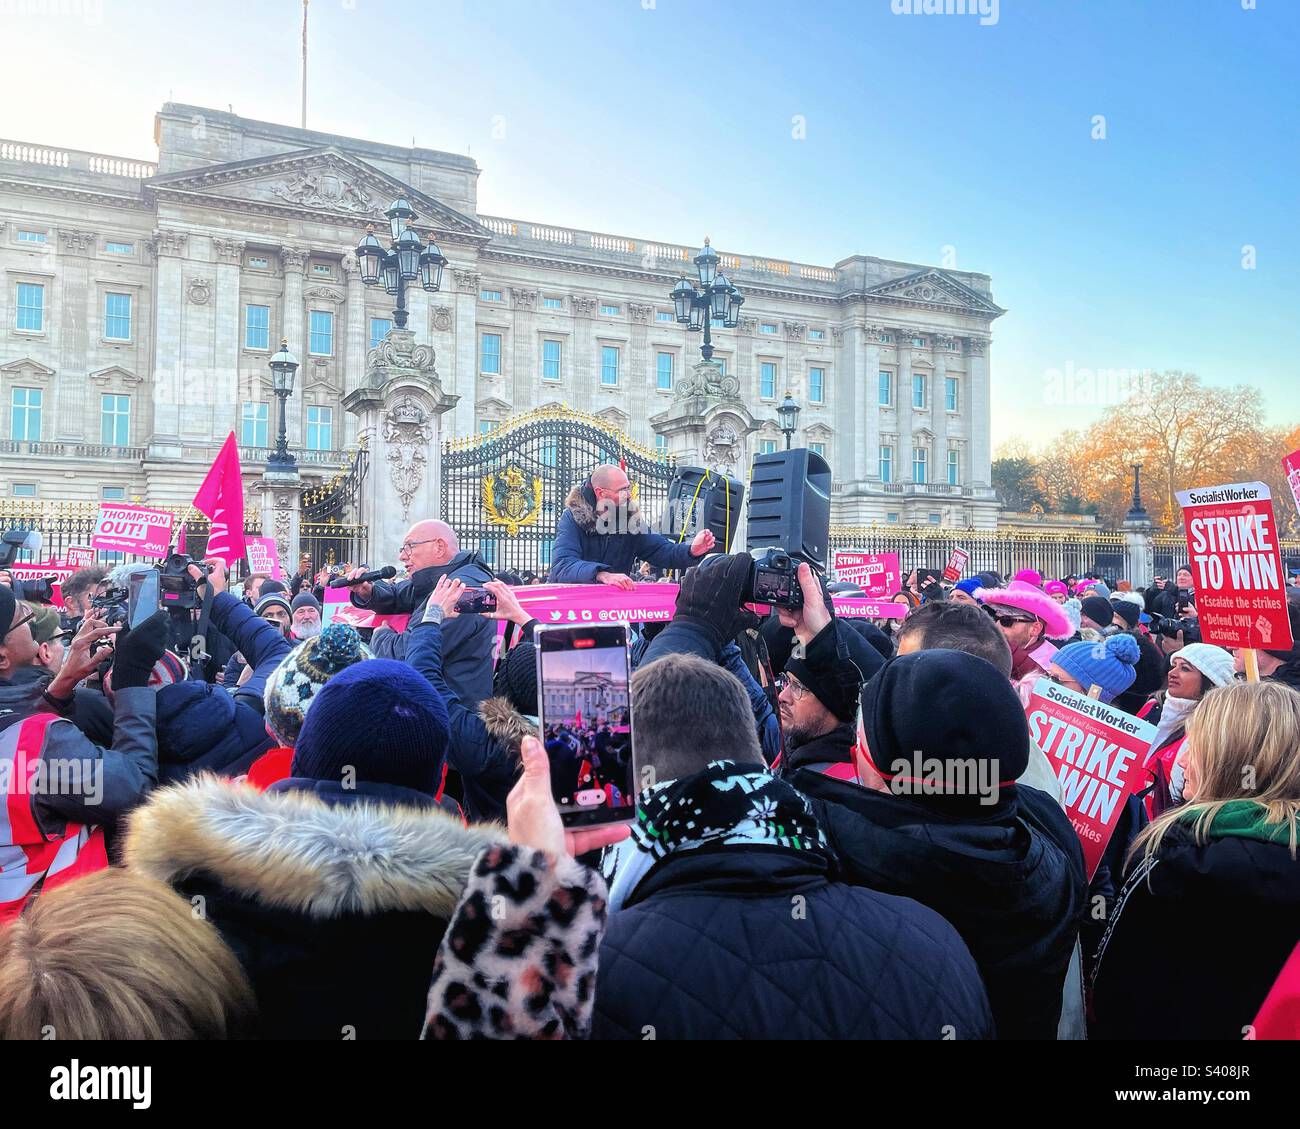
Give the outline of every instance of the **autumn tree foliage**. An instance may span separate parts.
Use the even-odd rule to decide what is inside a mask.
[[[1297,531],[1296,511],[1282,468],[1282,457],[1300,447],[1300,426],[1272,427],[1265,425],[1263,397],[1257,389],[1242,385],[1228,388],[1207,386],[1193,373],[1170,371],[1154,375],[1136,395],[1108,409],[1102,418],[1083,431],[1068,430],[1056,436],[1042,449],[1033,453],[1021,443],[1000,449],[994,468],[994,484],[1005,505],[1019,510],[1036,501],[1049,512],[1098,514],[1104,526],[1117,528],[1132,504],[1132,465],[1142,464],[1142,501],[1157,527],[1173,531],[1180,523],[1177,491],[1220,483],[1257,480],[1268,483],[1273,490],[1280,526],[1293,536]]]

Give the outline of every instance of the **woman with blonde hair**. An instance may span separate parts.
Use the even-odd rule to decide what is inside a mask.
[[[0,1039],[119,1040],[225,1039],[249,1034],[256,1007],[252,988],[237,959],[202,912],[163,883],[113,867],[41,893],[15,922],[0,930]]]
[[[1093,1037],[1122,1039],[1243,1039],[1300,934],[1300,694],[1278,683],[1236,683],[1211,690],[1188,719],[1180,763],[1184,772],[1183,805],[1164,812],[1137,837],[1130,852],[1128,877],[1098,952],[1092,995]]]

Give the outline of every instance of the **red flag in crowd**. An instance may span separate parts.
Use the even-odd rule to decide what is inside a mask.
[[[206,553],[207,557],[222,560],[228,567],[245,554],[243,485],[235,434],[231,431],[193,500],[193,506],[210,519],[211,524]]]

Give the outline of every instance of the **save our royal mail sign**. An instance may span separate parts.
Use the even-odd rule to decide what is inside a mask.
[[[1287,596],[1270,488],[1260,481],[1185,490],[1177,494],[1183,513],[1190,565],[1194,580],[1195,604],[1203,641],[1225,647],[1288,650],[1293,644],[1287,609]]]
[[[1119,709],[1043,678],[1036,681],[1026,711],[1031,737],[1047,755],[1061,785],[1065,810],[1082,844],[1089,881],[1094,874],[1123,811],[1126,797],[1146,783],[1144,760],[1157,731],[1154,726]]]
[[[93,549],[162,558],[168,554],[174,517],[173,513],[138,506],[105,504],[101,507],[91,545]]]

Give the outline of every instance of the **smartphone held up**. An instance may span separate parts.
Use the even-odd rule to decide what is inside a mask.
[[[535,634],[541,731],[550,764],[552,793],[566,827],[579,827],[633,820],[635,813],[636,794],[634,776],[628,629],[626,624],[539,626]]]

